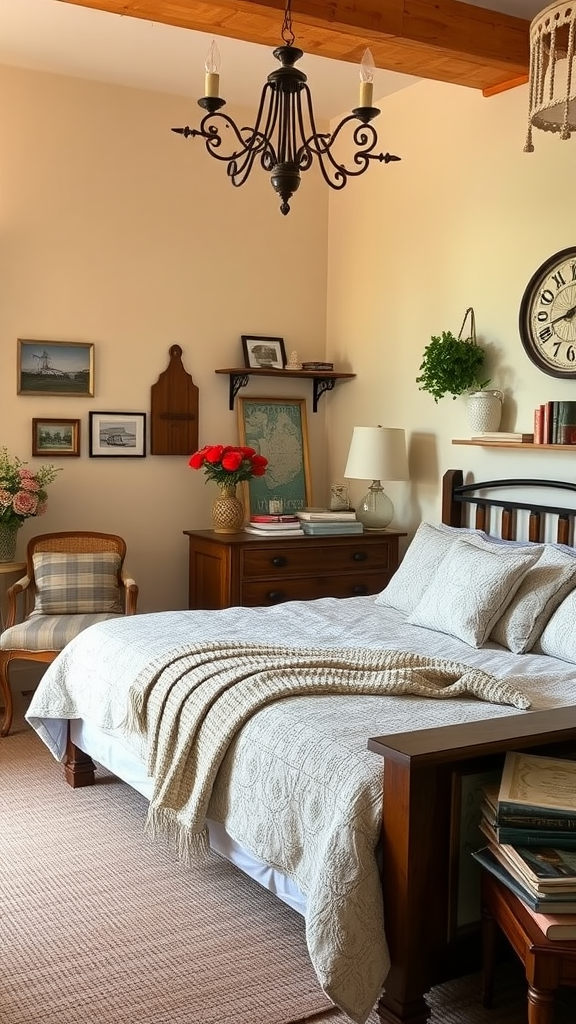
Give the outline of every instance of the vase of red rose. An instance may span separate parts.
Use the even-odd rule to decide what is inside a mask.
[[[212,480],[218,484],[220,492],[212,504],[212,516],[214,533],[235,533],[241,530],[244,522],[245,512],[243,504],[236,494],[237,485],[241,482],[250,480],[253,476],[264,476],[269,461],[250,447],[238,446],[209,445],[194,453],[189,460],[189,466],[194,469],[204,469],[208,481]]]

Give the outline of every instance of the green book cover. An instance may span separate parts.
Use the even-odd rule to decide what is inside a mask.
[[[556,430],[557,444],[576,445],[576,401],[557,401]]]

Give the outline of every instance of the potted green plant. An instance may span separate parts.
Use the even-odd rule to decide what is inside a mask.
[[[481,372],[485,356],[484,350],[471,338],[467,339],[457,338],[450,331],[444,332],[439,336],[432,336],[430,342],[425,348],[420,369],[421,373],[416,379],[419,389],[428,392],[433,396],[436,403],[447,394],[451,394],[453,399],[467,392],[484,389],[491,380],[483,380]]]

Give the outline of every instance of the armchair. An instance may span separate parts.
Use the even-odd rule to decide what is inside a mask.
[[[126,543],[121,537],[110,534],[77,531],[46,534],[32,538],[28,543],[26,561],[26,575],[7,590],[8,612],[5,629],[0,634],[0,695],[4,700],[4,716],[0,729],[0,736],[6,736],[12,726],[13,702],[9,676],[10,662],[16,659],[50,663],[77,634],[92,624],[120,615],[136,614],[138,588],[134,580],[126,576],[123,566],[126,553]]]

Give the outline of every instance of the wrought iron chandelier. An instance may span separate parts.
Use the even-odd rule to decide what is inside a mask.
[[[365,172],[371,160],[387,163],[400,160],[399,156],[374,152],[378,139],[376,131],[370,122],[381,112],[372,105],[374,65],[370,51],[365,51],[360,72],[360,105],[342,120],[332,134],[317,132],[311,96],[306,75],[295,66],[304,53],[294,45],[295,37],[292,29],[291,0],[287,0],[281,34],[284,44],[272,51],[281,66],[269,74],[261,95],[255,126],[239,128],[228,115],[218,112],[226,103],[219,95],[219,78],[220,60],[215,41],[211,45],[206,62],[205,96],[198,100],[198,105],[207,111],[198,129],[187,127],[171,129],[184,137],[199,136],[204,139],[208,154],[227,164],[227,175],[236,188],[246,182],[256,161],[270,174],[272,186],[281,199],[280,211],[285,215],[290,211],[290,200],[300,185],[301,173],[309,169],[316,157],[325,182],[336,191],[344,188],[349,178],[359,176]],[[353,122],[358,122],[352,130],[352,140],[357,149],[353,157],[353,166],[349,168],[335,158],[333,149],[342,138],[343,129]],[[225,151],[230,139],[225,139],[220,129],[229,129],[232,137],[232,152]]]
[[[530,37],[529,118],[528,129],[524,152],[534,152],[532,128],[558,133],[562,140],[569,139],[576,130],[576,4],[566,1],[549,4],[530,24]]]

